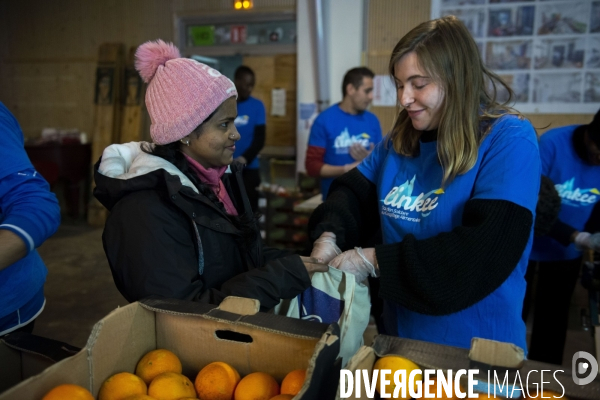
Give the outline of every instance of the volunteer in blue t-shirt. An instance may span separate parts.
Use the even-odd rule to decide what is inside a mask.
[[[321,177],[321,191],[323,198],[326,198],[329,187],[334,178],[339,176],[353,168],[369,154],[377,143],[381,141],[382,136],[380,124],[376,116],[367,110],[373,98],[373,72],[366,67],[358,67],[350,70],[345,74],[342,85],[343,98],[341,102],[330,107],[321,113],[315,120],[311,128],[305,162],[305,166],[308,176]]]
[[[254,212],[258,211],[258,192],[257,188],[261,182],[260,178],[259,161],[257,156],[264,146],[266,129],[266,114],[264,105],[261,101],[251,96],[251,93],[255,85],[255,76],[253,70],[246,66],[241,66],[236,69],[234,77],[234,83],[238,92],[237,107],[238,115],[234,123],[241,137],[235,146],[234,159],[246,165],[243,171],[243,177],[246,190],[251,205]]]
[[[553,181],[561,201],[561,208],[558,221],[547,235],[535,239],[530,258],[531,262],[528,273],[529,283],[533,285],[535,269],[537,265],[537,281],[533,310],[534,314],[529,359],[561,365],[562,361],[567,329],[571,298],[579,275],[582,259],[582,250],[592,249],[600,252],[600,232],[586,232],[584,226],[595,222],[589,220],[595,205],[600,202],[600,110],[590,124],[566,126],[552,129],[542,135],[539,143],[543,174]]]
[[[324,252],[315,247],[311,255],[353,274],[359,283],[369,276],[379,276],[379,295],[384,301],[383,318],[386,334],[465,348],[470,348],[472,338],[477,337],[512,343],[526,350],[526,332],[521,313],[526,284],[524,278],[532,242],[534,220],[541,170],[536,134],[531,124],[514,110],[498,102],[485,91],[488,78],[512,92],[504,82],[483,65],[476,45],[467,28],[453,15],[420,24],[400,40],[392,52],[389,69],[397,87],[398,102],[401,108],[391,131],[362,163],[333,182],[327,200],[316,209],[308,223],[312,239],[333,233],[337,244],[344,252],[332,259],[321,256]],[[378,229],[382,231],[383,243],[370,248],[361,248]]]
[[[23,134],[17,120],[4,105],[0,102],[0,336],[19,330],[31,332],[36,318],[43,310],[45,305],[44,288],[47,273],[47,269],[36,250],[48,237],[55,233],[60,223],[60,209],[56,196],[51,192],[48,184],[33,167],[25,151]]]

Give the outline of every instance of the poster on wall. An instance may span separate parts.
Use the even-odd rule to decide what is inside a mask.
[[[453,14],[462,21],[471,33],[477,44],[485,65],[498,74],[514,91],[514,107],[524,113],[595,113],[600,107],[600,0],[432,0],[432,19]],[[505,101],[508,97],[507,90],[498,92],[498,98]]]

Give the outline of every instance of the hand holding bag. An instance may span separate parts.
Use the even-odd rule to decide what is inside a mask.
[[[357,283],[353,274],[329,267],[329,271],[322,273],[318,272],[313,274],[311,287],[293,299],[281,301],[274,311],[277,314],[325,323],[332,323],[337,322],[340,327],[340,355],[342,359],[342,368],[363,343],[363,335],[369,321],[371,307],[368,287],[361,283]]]

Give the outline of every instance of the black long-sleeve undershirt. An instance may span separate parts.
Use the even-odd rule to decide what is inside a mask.
[[[428,239],[418,240],[412,235],[407,235],[402,242],[375,246],[377,260],[380,270],[380,297],[399,304],[415,312],[432,315],[444,315],[462,310],[480,301],[500,286],[516,267],[530,236],[534,217],[530,211],[509,201],[472,199],[465,204],[461,226]],[[325,230],[336,232],[338,244],[343,250],[359,245],[379,228],[375,185],[366,179],[356,168],[349,172],[334,180],[327,200],[315,210],[309,222],[311,237],[316,238]]]

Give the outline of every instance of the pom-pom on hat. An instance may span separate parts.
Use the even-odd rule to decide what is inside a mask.
[[[150,133],[154,143],[162,145],[174,142],[186,136],[203,122],[226,100],[231,97],[237,97],[237,91],[232,81],[213,68],[191,59],[181,58],[179,50],[172,44],[160,40],[154,41],[149,41],[139,46],[136,52],[135,66],[143,80],[148,83],[145,99],[147,108],[151,119]]]

